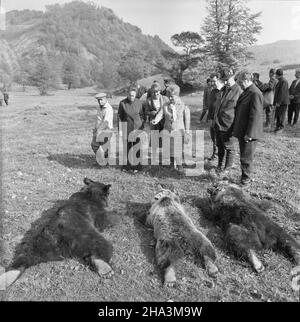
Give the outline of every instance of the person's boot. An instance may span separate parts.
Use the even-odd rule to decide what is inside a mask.
[[[216,169],[216,173],[219,174],[223,171],[223,157],[221,160],[219,157],[218,165]]]
[[[213,152],[211,156],[211,157],[208,158],[209,161],[211,161],[215,160],[217,156],[216,149],[216,145],[213,145]]]
[[[267,119],[265,124],[265,128],[267,129],[271,129],[271,121],[268,119]]]
[[[175,158],[174,157],[170,157],[170,168],[174,168],[175,166]]]
[[[177,167],[177,171],[182,174],[184,174],[184,169],[182,165],[178,165]]]
[[[231,169],[233,165],[233,154],[231,153],[227,153],[226,158],[225,166],[224,170],[226,171]]]

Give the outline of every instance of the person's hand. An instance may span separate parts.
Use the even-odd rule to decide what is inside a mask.
[[[244,142],[247,143],[252,141],[253,139],[250,137],[246,135],[244,137]]]
[[[207,120],[208,126],[211,127],[213,123],[213,120]]]
[[[291,99],[294,99],[294,95],[289,95],[290,100]]]
[[[155,119],[151,121],[152,126],[153,125],[155,125],[159,122],[155,121]]]

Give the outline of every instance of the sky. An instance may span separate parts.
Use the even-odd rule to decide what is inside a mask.
[[[205,0],[93,0],[94,4],[110,8],[121,18],[125,21],[137,26],[146,34],[153,35],[157,34],[163,40],[170,45],[171,43],[170,38],[173,34],[185,31],[194,31],[199,32],[204,19],[207,14]],[[287,40],[300,39],[300,0],[249,0],[247,5],[253,13],[263,12],[259,20],[262,24],[264,30],[257,37],[257,45],[269,43],[281,40]],[[28,9],[45,10],[45,5],[57,3],[61,4],[72,1],[64,0],[2,0],[2,6],[6,11]]]

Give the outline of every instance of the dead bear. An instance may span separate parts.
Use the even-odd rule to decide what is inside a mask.
[[[24,271],[27,268],[42,262],[61,260],[65,258],[76,258],[87,264],[100,275],[109,276],[113,274],[113,270],[109,264],[112,256],[113,249],[112,244],[103,237],[100,232],[109,224],[106,208],[111,185],[104,184],[85,178],[84,181],[85,185],[80,191],[75,193],[57,209],[51,213],[38,229],[27,232],[27,238],[24,237],[23,242],[18,246],[11,264],[7,271],[0,276],[0,289],[8,288]]]
[[[164,282],[166,286],[172,286],[176,281],[175,271],[173,264],[187,252],[193,253],[197,259],[201,259],[210,276],[215,277],[218,272],[218,268],[214,263],[216,259],[216,253],[212,244],[209,240],[194,224],[182,205],[177,195],[168,189],[163,189],[156,194],[151,202],[151,207],[146,219],[146,223],[154,229],[154,237],[156,241],[155,251],[157,264],[164,272]]]
[[[265,268],[257,256],[256,251],[266,249],[280,250],[293,259],[296,265],[300,265],[300,244],[282,228],[265,215],[264,211],[261,206],[261,202],[255,200],[238,186],[233,184],[221,183],[208,189],[211,199],[211,203],[212,211],[209,216],[214,223],[221,227],[224,234],[227,247],[237,256],[249,261],[253,268],[257,272],[262,272]]]

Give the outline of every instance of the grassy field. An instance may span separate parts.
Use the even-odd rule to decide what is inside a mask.
[[[114,225],[103,233],[114,244],[113,266],[115,273],[111,279],[103,279],[73,258],[58,262],[45,262],[27,269],[20,279],[7,290],[0,293],[3,300],[46,301],[242,301],[297,301],[297,295],[292,291],[290,283],[290,271],[293,265],[282,254],[266,251],[259,255],[267,269],[260,275],[255,274],[248,264],[238,260],[224,249],[220,231],[203,217],[203,211],[207,210],[207,189],[214,177],[215,163],[205,165],[206,172],[197,177],[184,177],[166,168],[148,167],[136,175],[122,172],[118,167],[102,168],[95,166],[90,144],[96,104],[92,94],[94,90],[90,88],[82,90],[59,91],[50,96],[42,97],[34,92],[11,92],[10,106],[0,108],[2,143],[1,155],[2,161],[2,213],[4,251],[0,264],[6,267],[12,258],[15,249],[39,218],[54,210],[59,203],[81,188],[84,176],[112,185],[109,207]],[[172,184],[178,192],[184,205],[196,224],[212,241],[216,247],[218,255],[217,264],[221,271],[217,279],[211,279],[204,270],[188,258],[177,263],[178,282],[174,288],[167,289],[162,286],[161,275],[155,266],[154,250],[151,245],[152,231],[138,222],[135,214],[144,207],[156,191],[159,183]],[[299,188],[300,176],[299,172],[300,132],[299,126],[276,136],[272,133],[267,133],[259,145],[255,161],[254,183],[247,189],[254,197],[273,201],[274,206],[269,215],[298,239],[300,231],[300,192]],[[192,129],[205,129],[205,157],[209,156],[212,150],[206,124],[198,122],[202,99],[201,94],[182,97],[192,110]],[[230,176],[231,181],[238,182],[240,175],[238,151],[234,168]],[[111,100],[116,109],[121,97]]]

